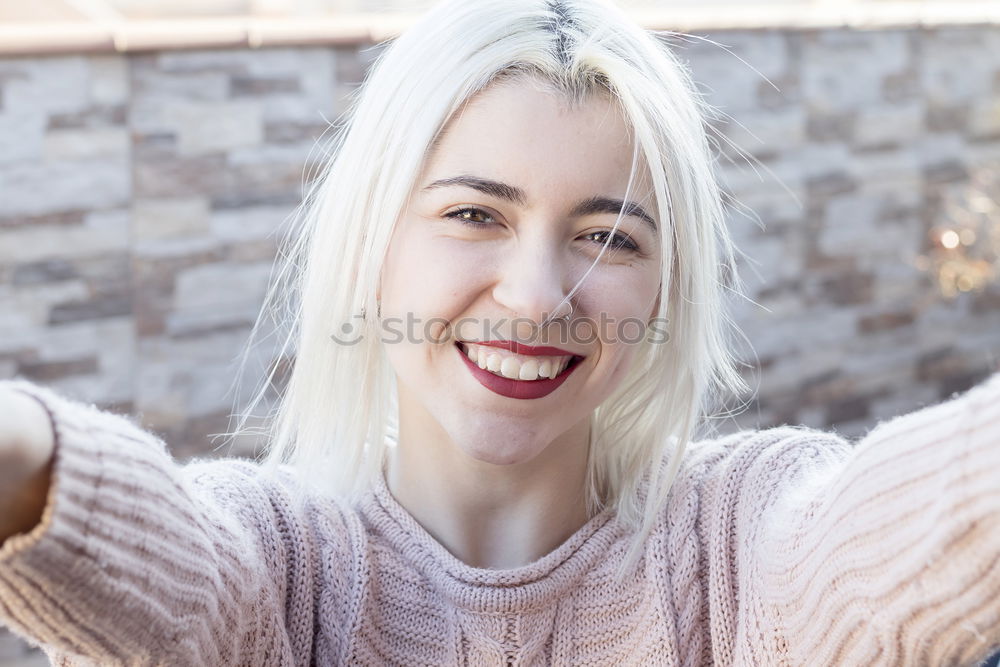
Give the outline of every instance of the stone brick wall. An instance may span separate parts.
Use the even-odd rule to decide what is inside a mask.
[[[342,109],[344,95],[362,78],[364,59],[353,49],[310,48],[37,58],[0,59],[0,376],[24,375],[52,385],[69,394],[121,411],[142,413],[144,424],[162,433],[181,456],[205,450],[205,433],[227,430],[235,357],[256,315],[275,254],[278,227],[300,200],[304,173],[317,138]]]
[[[0,377],[22,375],[115,410],[140,414],[145,426],[161,434],[180,458],[213,450],[208,435],[228,430],[234,362],[260,304],[276,247],[276,230],[301,198],[303,174],[319,159],[313,143],[344,108],[346,94],[360,81],[373,52],[345,46],[0,59]],[[704,88],[706,99],[728,115],[714,127],[758,162],[752,165],[721,138],[720,175],[734,204],[731,228],[745,256],[741,262],[750,300],[734,302],[734,315],[752,345],[740,344],[758,392],[744,413],[719,425],[724,429],[800,422],[857,436],[881,418],[916,408],[969,386],[996,366],[1000,342],[1000,291],[996,284],[946,300],[917,259],[933,251],[932,232],[948,216],[943,202],[963,194],[971,178],[1000,164],[1000,26],[857,31],[840,29],[719,31],[706,36],[728,48],[697,39],[674,42]],[[0,665],[44,664],[13,638],[0,638]],[[225,454],[247,454],[261,443],[244,442]]]
[[[859,436],[874,422],[944,398],[971,385],[1000,364],[1000,293],[995,282],[978,292],[943,299],[929,273],[919,269],[921,256],[934,256],[934,229],[954,222],[944,202],[961,202],[971,180],[1000,171],[1000,30],[964,27],[920,30],[740,32],[709,36],[730,48],[734,56],[707,42],[691,43],[685,50],[698,79],[712,89],[706,97],[729,114],[715,125],[760,163],[754,170],[727,145],[720,169],[727,191],[760,218],[734,213],[731,228],[746,255],[742,272],[754,303],[738,302],[733,314],[755,349],[742,355],[761,369],[749,377],[761,383],[757,397],[737,421],[739,425],[803,423]],[[992,222],[1000,234],[1000,189],[992,189]],[[735,55],[752,64],[773,86],[736,61]]]

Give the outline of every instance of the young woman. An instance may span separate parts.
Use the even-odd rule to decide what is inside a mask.
[[[976,664],[1000,638],[1000,375],[954,399],[881,425],[854,446],[833,434],[789,426],[692,441],[713,395],[742,390],[723,332],[722,294],[737,285],[699,99],[687,73],[664,46],[603,0],[452,0],[439,5],[383,52],[336,137],[333,160],[308,199],[288,260],[263,311],[289,306],[294,316],[286,346],[296,357],[264,461],[200,460],[179,467],[160,440],[129,422],[21,379],[0,384],[0,508],[0,621],[46,650],[56,664],[315,665],[929,665]]]

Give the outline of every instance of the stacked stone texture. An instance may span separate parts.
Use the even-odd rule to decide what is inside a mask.
[[[963,189],[974,173],[1000,169],[1000,28],[953,27],[932,29],[728,32],[708,36],[714,42],[690,41],[682,50],[706,92],[706,99],[727,114],[714,124],[725,136],[719,170],[727,192],[735,201],[730,227],[743,254],[742,271],[752,301],[735,301],[734,316],[753,347],[743,346],[743,358],[758,369],[747,375],[760,388],[748,411],[737,420],[741,425],[803,423],[857,436],[878,420],[939,400],[969,386],[997,365],[1000,348],[1000,290],[994,282],[983,291],[942,299],[930,275],[917,267],[917,257],[930,250],[932,228],[947,221],[942,201]],[[760,162],[752,169],[726,139]],[[753,65],[760,75],[741,64],[739,58]]]
[[[361,47],[183,51],[148,54],[0,58],[0,377],[23,375],[100,406],[141,415],[144,426],[161,434],[180,458],[214,449],[208,435],[230,429],[236,354],[241,350],[263,296],[283,223],[302,197],[303,179],[323,157],[316,141],[341,111],[373,55]],[[721,430],[796,422],[857,436],[881,418],[918,408],[966,388],[995,368],[1000,347],[1000,286],[946,300],[914,262],[928,248],[928,231],[941,222],[943,194],[963,187],[975,170],[1000,168],[1000,26],[858,31],[840,29],[721,31],[700,39],[670,40],[699,80],[707,101],[725,113],[714,121],[722,156],[718,169],[732,206],[731,220],[749,300],[733,300],[733,315],[750,344],[738,345],[756,392],[743,414],[719,424]],[[0,665],[44,664],[15,638],[0,636]],[[261,443],[243,441],[223,454],[248,454]],[[274,362],[265,353],[250,372]]]

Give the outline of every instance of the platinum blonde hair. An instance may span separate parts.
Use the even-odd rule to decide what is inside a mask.
[[[309,191],[251,337],[258,335],[265,312],[286,328],[280,353],[296,359],[275,412],[268,416],[269,447],[261,463],[269,468],[288,463],[317,491],[352,499],[369,487],[383,464],[386,448],[398,428],[395,380],[370,316],[358,323],[357,312],[376,312],[375,292],[392,232],[439,133],[462,104],[495,81],[520,77],[546,83],[578,103],[591,94],[610,95],[618,104],[633,134],[634,154],[630,186],[641,163],[647,168],[660,218],[662,268],[658,317],[669,321],[669,343],[640,343],[628,375],[592,415],[588,473],[589,511],[611,508],[636,532],[626,562],[635,563],[658,514],[662,512],[686,448],[716,392],[745,390],[730,352],[723,309],[724,290],[737,288],[733,247],[725,227],[723,200],[715,178],[704,104],[687,71],[656,33],[644,30],[608,0],[444,0],[381,52],[333,135],[330,158]],[[339,345],[330,339],[347,322],[363,327],[356,345]],[[261,402],[277,373],[272,370],[251,402],[251,408]]]

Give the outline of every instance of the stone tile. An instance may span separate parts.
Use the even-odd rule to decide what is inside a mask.
[[[307,143],[311,146],[313,142],[319,140],[329,129],[329,125],[324,122],[292,122],[266,123],[264,127],[264,144],[277,144],[292,143],[296,144]]]
[[[915,319],[915,313],[910,311],[901,311],[899,312],[885,312],[861,317],[858,323],[859,333],[863,334],[894,329],[912,324]]]
[[[805,143],[807,121],[802,109],[783,110],[741,115],[741,117],[727,123],[721,128],[728,139],[744,152],[751,154],[759,159],[763,159],[795,149]],[[723,153],[736,159],[737,153],[733,148],[726,146]]]
[[[144,66],[137,66],[132,69],[133,114],[140,127],[147,128],[146,118],[153,116],[160,105],[174,103],[178,101],[201,102],[222,102],[229,98],[231,92],[230,83],[230,73],[223,71],[178,72],[166,72]]]
[[[924,173],[922,169],[921,158],[908,141],[903,141],[900,148],[887,147],[876,150],[868,150],[857,154],[851,166],[851,176],[859,185],[859,191],[866,193],[882,193],[891,194],[894,199],[915,197],[924,191]]]
[[[885,420],[932,404],[937,402],[937,392],[933,387],[918,385],[902,386],[894,395],[872,400],[870,404],[871,417],[876,420]]]
[[[167,239],[183,238],[192,236],[203,237],[209,233],[209,200],[203,197],[181,198],[162,197],[136,199],[133,204],[132,213],[134,240],[148,248],[157,241]]]
[[[184,270],[176,275],[174,299],[167,321],[167,332],[173,335],[179,335],[192,330],[198,331],[215,329],[221,325],[237,324],[249,328],[260,308],[271,271],[271,262],[245,265],[208,264]]]
[[[945,133],[950,132],[960,134],[964,134],[968,129],[969,109],[967,105],[950,103],[946,104],[931,104],[927,106],[925,114],[925,124],[928,130],[935,133]]]
[[[8,217],[0,217],[0,228],[12,229],[17,228],[25,228],[35,226],[70,226],[84,225],[88,214],[86,210],[78,209],[40,215],[15,215]]]
[[[128,201],[131,191],[130,175],[127,158],[123,157],[111,159],[104,157],[97,159],[51,162],[24,162],[6,167],[3,171],[4,195],[0,200],[0,218],[19,216],[37,216],[81,209],[87,210],[117,207]],[[47,196],[39,197],[38,192],[45,192]],[[50,187],[57,182],[60,187]]]
[[[938,385],[938,400],[942,401],[953,397],[958,393],[978,384],[986,379],[994,369],[992,366],[985,368],[978,368],[944,378]]]
[[[877,264],[871,269],[875,276],[875,287],[872,297],[875,304],[898,304],[916,301],[915,295],[923,295],[927,293],[926,282],[926,275],[916,268],[914,260],[920,251],[921,235],[915,232],[908,235],[903,244],[893,250],[894,258]]]
[[[826,409],[826,426],[830,427],[845,422],[858,421],[869,422],[871,414],[871,398],[866,396],[854,396],[841,400],[828,403]],[[842,426],[839,431],[844,431]]]
[[[873,292],[873,279],[870,274],[858,273],[845,273],[822,279],[820,283],[824,300],[830,304],[839,305],[850,305],[866,303],[871,300]]]
[[[10,59],[20,76],[8,79],[4,85],[4,110],[11,112],[25,111],[35,113],[74,113],[83,111],[91,104],[90,81],[90,71],[88,59],[83,56],[61,56],[51,57]]]
[[[232,244],[224,247],[224,255],[225,261],[237,263],[253,263],[265,261],[269,263],[278,255],[279,243],[274,239],[265,240]]]
[[[47,329],[36,345],[37,356],[33,360],[37,362],[70,360],[94,356],[100,360],[102,368],[115,367],[121,364],[113,359],[131,360],[130,351],[133,345],[134,331],[131,318],[126,316],[68,322]]]
[[[107,318],[113,318],[132,314],[132,295],[128,292],[110,292],[91,296],[85,299],[64,302],[56,304],[51,308],[47,325],[60,325],[65,323]]]
[[[217,210],[213,211],[210,218],[210,230],[213,237],[223,241],[237,243],[277,236],[285,222],[293,212],[287,205],[278,206],[255,206]]]
[[[187,73],[205,71],[248,72],[248,60],[246,52],[242,50],[211,49],[205,50],[188,50],[166,51],[156,54],[155,59],[155,67],[165,72]]]
[[[726,114],[737,114],[753,107],[757,96],[758,87],[764,79],[729,55],[729,60],[704,61],[693,66],[696,86],[706,103]]]
[[[32,362],[20,364],[16,369],[16,373],[34,381],[47,384],[52,383],[68,376],[84,374],[92,374],[98,372],[98,361],[96,357],[92,356],[83,358],[63,361],[39,362]]]
[[[109,216],[105,218],[95,217],[92,222],[80,226],[40,225],[8,230],[0,228],[0,264],[23,264],[58,258],[75,258],[90,257],[127,250],[129,242],[127,227],[116,224],[114,218]]]
[[[338,46],[330,50],[333,62],[333,72],[337,82],[356,88],[364,80],[366,68],[361,59],[357,57],[356,51],[352,47]]]
[[[127,119],[127,108],[123,105],[101,106],[95,105],[77,112],[49,114],[48,119],[48,129],[64,129],[97,128],[109,126],[119,126],[124,125]]]
[[[74,279],[80,277],[76,266],[65,259],[56,257],[14,267],[11,284],[16,286],[43,283],[55,282]]]
[[[851,145],[854,134],[857,114],[854,110],[847,112],[830,113],[816,112],[809,115],[806,124],[806,135],[810,141],[821,143],[835,143]]]
[[[823,253],[829,255],[847,254],[852,255],[875,241],[874,235],[875,221],[880,220],[887,201],[883,196],[864,194],[845,194],[831,198],[827,204],[823,224],[818,241],[818,249]]]
[[[947,346],[924,354],[918,360],[916,370],[917,379],[923,381],[929,380],[936,381],[942,381],[948,378],[966,374],[968,370],[968,362],[964,355],[955,351],[953,347]]]
[[[804,98],[809,108],[816,113],[827,115],[840,113],[879,104],[882,100],[883,83],[886,76],[897,75],[906,69],[910,59],[910,43],[904,31],[885,31],[871,32],[840,30],[818,30],[802,40],[801,71]]]
[[[81,280],[73,280],[56,283],[19,286],[0,285],[0,311],[3,315],[0,325],[4,327],[3,347],[7,349],[12,349],[20,346],[36,348],[39,332],[45,330],[51,309],[55,304],[88,298],[89,290],[85,282]]]
[[[904,103],[922,100],[920,72],[914,63],[904,71],[886,74],[882,80],[882,96],[887,103]]]
[[[232,395],[229,391],[235,371],[234,358],[246,341],[247,327],[232,330],[206,333],[201,336],[184,339],[173,339],[165,337],[148,337],[140,340],[138,351],[141,362],[136,375],[136,405],[143,413],[146,422],[155,428],[162,429],[181,423],[187,418],[229,409],[232,403]]]
[[[224,250],[218,239],[208,236],[189,237],[183,236],[168,238],[135,243],[134,252],[138,261],[146,262],[158,259],[195,257],[208,255],[217,256]]]
[[[758,83],[757,88],[758,105],[761,109],[772,110],[801,109],[802,99],[801,81],[796,70],[785,75],[762,80]]]
[[[854,146],[860,149],[866,149],[904,146],[924,131],[924,106],[918,102],[905,105],[893,106],[880,106],[862,110],[856,115],[851,138]]]
[[[312,47],[300,48],[271,48],[258,50],[251,53],[251,57],[246,58],[247,66],[247,74],[253,77],[265,78],[296,77],[311,65],[316,65],[317,61],[328,58],[329,49]]]
[[[231,427],[230,410],[227,408],[208,414],[193,415],[183,422],[163,429],[162,438],[170,443],[172,453],[176,458],[183,460],[195,457],[203,457],[208,451],[218,457],[239,455],[232,447],[226,447],[226,439],[216,434],[224,433]]]
[[[230,82],[230,93],[233,98],[266,96],[274,94],[297,93],[301,91],[301,84],[298,76],[272,77],[266,77],[242,75],[238,74],[231,77]]]
[[[1000,95],[976,104],[970,109],[968,130],[971,137],[986,140],[1000,140]]]
[[[215,153],[260,144],[263,140],[263,119],[260,109],[255,105],[236,102],[221,102],[216,104],[188,105],[176,108],[176,114],[172,120],[178,137],[178,154],[182,156],[194,156]]]
[[[785,157],[801,174],[802,181],[811,181],[825,178],[832,174],[837,174],[846,172],[853,159],[852,153],[848,146],[833,144],[825,144],[811,143],[804,146],[799,150],[791,151],[789,155]]]
[[[988,53],[985,36],[988,31],[972,27],[953,27],[927,30],[923,36],[920,63],[924,95],[929,103],[952,107],[973,101],[978,97],[990,93],[997,64],[995,59],[983,56]]]
[[[155,159],[140,160],[133,165],[134,175],[135,193],[137,197],[159,198],[174,197],[188,198],[200,194],[212,195],[224,193],[227,189],[229,181],[226,171],[226,157],[221,155],[175,157],[165,156]]]
[[[123,127],[51,130],[45,135],[44,146],[44,160],[51,161],[99,159],[105,157],[120,157],[127,156],[130,149],[130,137],[127,129]]]
[[[90,73],[90,99],[92,104],[105,107],[113,107],[126,104],[130,92],[128,74],[128,58],[123,55],[96,55],[88,58]]]
[[[46,118],[44,114],[27,111],[0,113],[0,178],[2,178],[7,164],[39,160],[43,157],[45,141]]]

